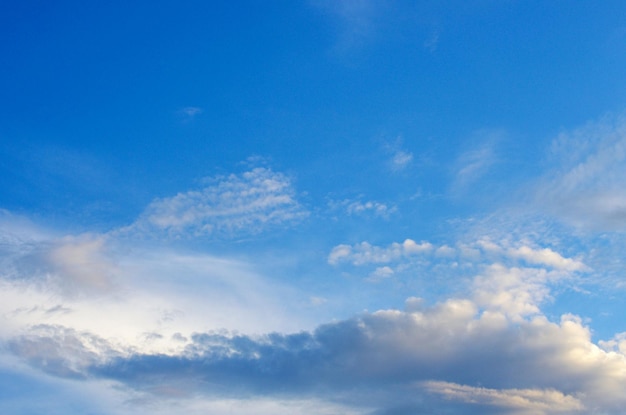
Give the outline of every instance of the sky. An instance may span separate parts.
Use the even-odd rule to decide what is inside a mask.
[[[484,415],[622,414],[626,403],[626,9],[622,1],[375,1],[371,0],[235,1],[36,1],[0,3],[0,397],[1,414],[406,415]]]

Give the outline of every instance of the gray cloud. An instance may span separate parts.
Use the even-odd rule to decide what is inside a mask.
[[[496,266],[477,280],[475,289],[480,300],[453,298],[431,306],[412,300],[407,311],[383,310],[320,326],[312,332],[252,336],[229,333],[195,333],[182,351],[171,355],[116,351],[107,343],[87,334],[53,327],[45,327],[13,341],[12,350],[33,365],[59,376],[73,376],[77,374],[118,381],[141,392],[160,394],[166,389],[173,396],[205,396],[209,398],[247,399],[260,396],[281,399],[313,399],[345,405],[363,413],[398,414],[424,411],[434,402],[456,414],[455,405],[472,404],[461,413],[485,413],[497,409],[500,414],[527,414],[587,413],[619,414],[626,400],[619,391],[626,380],[626,357],[615,347],[607,351],[592,343],[590,331],[577,316],[565,315],[557,322],[550,321],[536,308],[519,310],[503,305],[502,301],[534,305],[542,300],[542,293],[537,294],[537,270],[506,269]],[[502,298],[504,293],[518,293],[516,298]]]

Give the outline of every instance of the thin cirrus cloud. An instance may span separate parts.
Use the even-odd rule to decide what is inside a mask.
[[[607,116],[598,121],[592,122],[572,132],[560,134],[553,142],[551,155],[556,165],[537,185],[533,203],[563,221],[585,229],[609,230],[624,229],[626,222],[626,114]]]
[[[380,17],[381,13],[381,4],[370,0],[349,0],[340,2],[324,0],[312,0],[311,5],[325,14],[335,23],[337,31],[337,37],[334,49],[340,53],[345,53],[353,49],[361,46],[373,37],[376,32],[377,21]]]
[[[185,107],[177,111],[178,114],[181,118],[184,123],[190,122],[192,121],[198,116],[204,112],[202,108],[198,107],[190,106],[189,107]]]
[[[290,179],[285,175],[263,167],[258,167],[242,173],[209,179],[209,185],[201,189],[183,192],[173,196],[155,200],[146,209],[138,221],[126,230],[145,232],[161,232],[173,235],[191,234],[195,236],[210,235],[235,236],[244,233],[258,233],[265,229],[275,226],[286,225],[299,221],[308,216],[308,212],[296,199],[296,195]]]

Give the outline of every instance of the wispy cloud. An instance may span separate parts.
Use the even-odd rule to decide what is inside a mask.
[[[175,196],[156,200],[150,204],[137,222],[128,229],[147,232],[162,231],[174,236],[187,235],[212,235],[233,236],[243,234],[253,234],[274,226],[284,226],[299,221],[309,214],[298,202],[291,181],[286,175],[275,172],[268,168],[258,167],[241,174],[218,177],[209,180],[210,185],[201,189],[180,193]]]
[[[311,4],[325,13],[334,20],[337,26],[338,34],[337,42],[335,46],[336,50],[343,53],[353,48],[361,46],[364,41],[374,34],[376,25],[375,20],[379,15],[381,5],[377,2],[370,0],[346,0],[340,1],[318,0],[312,0]]]
[[[551,159],[557,167],[549,171],[537,186],[534,202],[537,206],[542,207],[559,219],[582,228],[605,230],[622,230],[626,228],[626,115],[622,114],[616,116],[608,116],[599,121],[591,123],[570,133],[563,133],[553,142]]]
[[[392,170],[401,170],[405,168],[412,162],[413,158],[413,154],[402,150],[397,150],[393,155],[391,160]]]
[[[341,201],[333,201],[329,202],[330,209],[343,209],[349,216],[366,216],[370,215],[384,218],[388,218],[393,213],[397,212],[397,207],[394,205],[388,205],[388,204],[373,200],[365,201],[358,199],[355,200],[351,199],[345,199]]]
[[[436,30],[432,30],[429,36],[424,42],[424,47],[431,52],[431,53],[436,51],[438,46],[440,35],[440,30],[438,29],[434,29]]]
[[[190,107],[185,107],[178,110],[178,114],[182,117],[183,122],[189,122],[196,118],[199,115],[203,113],[203,109],[199,107],[189,106]]]
[[[412,162],[414,157],[411,152],[403,148],[403,141],[401,137],[399,137],[393,141],[386,142],[383,146],[384,151],[388,154],[390,158],[388,162],[389,163],[389,167],[392,171],[397,172],[405,169],[409,167]]]

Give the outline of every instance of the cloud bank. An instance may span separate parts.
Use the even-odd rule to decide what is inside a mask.
[[[120,350],[101,338],[55,326],[40,326],[10,342],[11,351],[40,369],[57,376],[70,377],[82,376],[116,381],[143,393],[198,396],[242,399],[272,397],[278,400],[310,399],[357,408],[356,413],[392,413],[397,405],[417,411],[424,410],[428,402],[443,396],[442,407],[460,402],[473,404],[478,414],[490,411],[513,414],[620,413],[626,399],[620,392],[626,379],[626,356],[619,351],[603,349],[592,342],[590,329],[575,315],[563,315],[558,323],[550,321],[541,312],[539,306],[545,295],[547,274],[534,269],[508,268],[494,264],[474,280],[473,298],[454,298],[429,306],[415,298],[408,301],[406,310],[383,310],[320,326],[313,331],[290,334],[273,333],[255,336],[214,332],[194,333],[181,351],[172,355]]]

